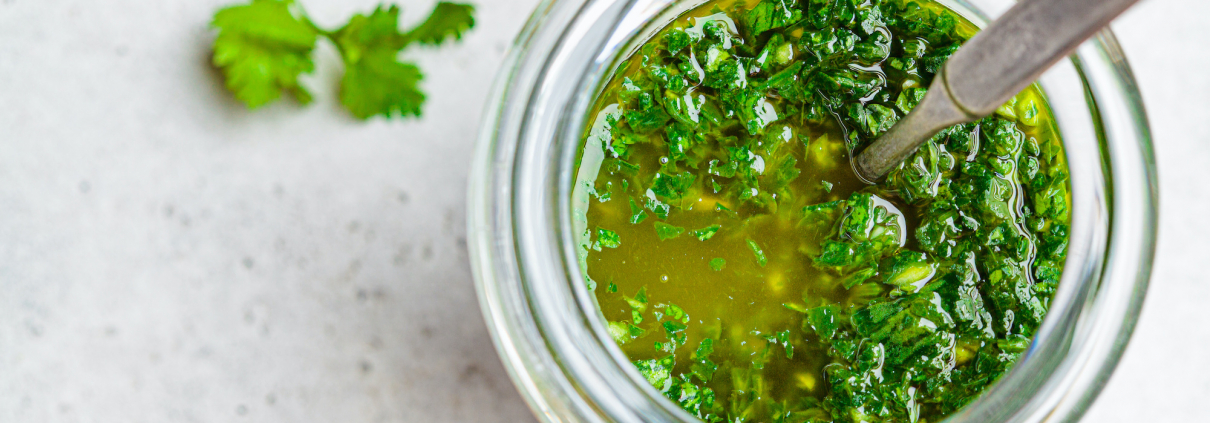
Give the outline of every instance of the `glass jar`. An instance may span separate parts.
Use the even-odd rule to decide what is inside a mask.
[[[546,0],[540,4],[518,37],[495,84],[473,164],[469,196],[469,246],[482,310],[498,351],[516,386],[542,421],[696,421],[648,384],[611,339],[583,273],[574,240],[573,213],[584,213],[573,206],[571,193],[589,107],[617,64],[657,30],[705,0]],[[1077,420],[1100,392],[1127,344],[1145,294],[1154,253],[1157,197],[1154,162],[1146,116],[1131,71],[1112,33],[1106,30],[1081,46],[1073,56],[1045,74],[1039,82],[1054,111],[1071,167],[1073,201],[1071,239],[1065,270],[1050,309],[1029,349],[1006,375],[977,400],[948,418],[949,422],[1055,422]],[[979,26],[1010,8],[1013,0],[940,0]]]

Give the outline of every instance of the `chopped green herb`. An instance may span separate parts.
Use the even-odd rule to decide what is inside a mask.
[[[632,299],[632,297],[624,297],[626,301],[630,306],[633,309],[641,312],[646,310],[648,302],[648,299],[646,295],[646,287],[641,287]]]
[[[601,228],[597,228],[598,241],[597,242],[601,247],[608,248],[618,248],[621,243],[619,235],[613,231]]]
[[[726,265],[726,260],[722,258],[712,258],[709,263],[710,268],[715,271],[720,271],[724,269]]]
[[[613,339],[620,344],[624,344],[630,341],[643,336],[646,331],[631,323],[623,321],[624,322],[610,322],[608,326],[608,330]]]
[[[661,241],[679,237],[685,230],[685,228],[672,225],[662,222],[655,222],[654,226],[658,237]]]
[[[675,356],[669,355],[659,359],[641,360],[633,362],[645,379],[663,393],[671,388],[673,380],[672,372],[675,362]]]
[[[637,224],[643,222],[647,217],[647,212],[642,208],[638,206],[632,197],[629,202],[631,212],[631,216],[628,222],[632,224]]]
[[[765,335],[765,339],[771,344],[780,345],[785,349],[786,359],[793,359],[793,345],[790,341],[790,330],[783,330],[769,335]]]
[[[762,267],[766,266],[767,262],[767,258],[764,252],[756,242],[750,239],[746,240],[746,241],[749,248],[751,249],[755,256],[758,264]]]
[[[695,237],[701,241],[706,241],[713,237],[718,231],[722,227],[716,224],[701,229],[690,231],[691,235]]]

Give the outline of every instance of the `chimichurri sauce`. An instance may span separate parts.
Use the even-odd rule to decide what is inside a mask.
[[[865,185],[855,177],[849,159],[915,106],[943,62],[977,28],[937,3],[902,0],[765,0],[708,3],[678,18],[621,64],[596,103],[581,160],[578,187],[586,271],[613,338],[653,386],[693,415],[710,422],[935,422],[970,402],[1020,358],[1045,314],[1063,268],[1068,238],[1070,196],[1067,167],[1058,133],[1041,91],[1031,86],[989,118],[949,129],[936,136],[878,185]]]

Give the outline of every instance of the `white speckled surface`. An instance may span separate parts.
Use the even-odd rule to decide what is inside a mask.
[[[532,419],[500,365],[478,310],[465,249],[464,183],[486,91],[506,48],[527,17],[532,3],[481,2],[480,25],[461,45],[439,51],[414,51],[429,76],[424,85],[432,94],[424,121],[358,123],[335,104],[334,50],[324,49],[318,73],[309,79],[318,100],[306,109],[287,102],[256,112],[245,111],[222,89],[216,73],[207,65],[210,15],[224,0],[37,0],[6,0],[0,3],[0,422],[223,422],[237,419],[278,422],[514,422]],[[374,1],[305,0],[308,10],[320,21],[334,26],[353,12],[372,9]],[[421,19],[434,2],[406,1],[404,19]]]
[[[466,257],[464,219],[466,171],[486,92],[503,54],[537,0],[479,0],[479,27],[460,45],[440,51],[413,51],[428,74],[425,86],[432,94],[422,121],[360,123],[349,118],[334,104],[334,52],[323,49],[317,74],[307,79],[318,100],[306,109],[288,102],[248,113],[230,98],[207,63],[210,14],[226,0],[0,0],[0,422],[516,422],[532,420],[496,357],[478,309]],[[1136,335],[1118,371],[1086,422],[1195,421],[1205,418],[1200,403],[1210,395],[1210,315],[1202,311],[1210,292],[1204,276],[1204,253],[1210,250],[1210,188],[1195,182],[1210,175],[1210,77],[1208,4],[1197,0],[1150,0],[1125,17],[1117,27],[1151,109],[1164,198],[1160,252],[1152,289]],[[301,0],[318,22],[333,26],[353,12],[373,8],[373,0]],[[406,21],[419,19],[433,1],[401,0]]]
[[[1161,192],[1159,241],[1151,285],[1135,334],[1114,376],[1083,421],[1088,422],[1208,422],[1206,402],[1210,397],[1210,322],[1207,305],[1210,300],[1210,256],[1210,187],[1206,182],[1210,175],[1210,50],[1210,3],[1202,0],[1146,0],[1114,24],[1120,41],[1132,65],[1151,121]]]

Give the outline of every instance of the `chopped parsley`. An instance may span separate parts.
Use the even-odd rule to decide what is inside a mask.
[[[616,232],[598,227],[597,232],[598,238],[597,245],[606,248],[617,248],[621,245],[620,237]]]
[[[685,230],[685,228],[668,224],[663,222],[655,222],[654,226],[658,237],[661,241],[679,237]]]
[[[766,256],[764,252],[758,244],[753,240],[747,238],[746,242],[748,246],[752,251],[755,256],[757,262],[761,267],[765,267],[768,261]]]
[[[717,225],[711,225],[707,227],[696,230],[691,231],[691,235],[701,241],[706,241],[713,237],[721,228],[721,226],[716,224]]]

